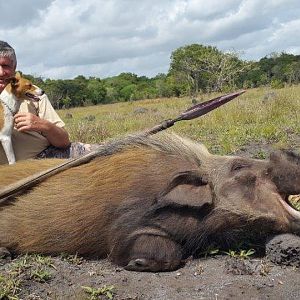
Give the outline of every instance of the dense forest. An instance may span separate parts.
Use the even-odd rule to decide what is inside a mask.
[[[56,109],[100,104],[163,97],[178,97],[186,95],[196,95],[200,93],[221,91],[226,92],[234,89],[255,87],[268,85],[274,88],[280,88],[286,85],[296,84],[300,83],[300,55],[295,55],[284,53],[274,53],[257,61],[246,61],[241,59],[239,54],[235,52],[222,52],[215,47],[194,44],[181,47],[172,52],[169,70],[167,74],[159,74],[152,78],[131,73],[122,73],[117,76],[102,79],[95,77],[87,78],[81,75],[73,79],[62,80],[45,79],[24,74],[26,77],[45,90]]]

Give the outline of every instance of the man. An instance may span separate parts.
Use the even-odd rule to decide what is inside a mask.
[[[19,112],[14,116],[15,123],[15,127],[13,131],[12,138],[16,159],[19,160],[34,158],[50,146],[61,149],[65,149],[70,146],[70,142],[68,134],[64,127],[65,125],[53,108],[47,96],[44,94],[39,102],[33,102],[25,100],[22,103]],[[14,76],[17,64],[17,61],[14,49],[7,43],[3,41],[0,41],[0,94],[9,82],[9,79]],[[0,145],[0,164],[6,164],[7,160],[1,144]]]

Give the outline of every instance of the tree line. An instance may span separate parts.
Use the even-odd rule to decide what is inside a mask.
[[[172,52],[169,70],[166,74],[159,74],[152,78],[137,75],[133,73],[122,73],[116,76],[101,79],[97,77],[85,77],[80,75],[73,79],[62,80],[46,79],[24,74],[27,78],[31,79],[35,84],[44,89],[53,105],[56,109],[109,103],[163,97],[178,97],[186,95],[195,95],[208,92],[225,92],[240,88],[248,88],[269,85],[274,88],[280,88],[286,85],[296,84],[300,83],[300,55],[296,55],[284,53],[274,53],[264,57],[257,61],[248,61],[241,59],[237,52],[223,52],[215,47],[193,44],[178,48]]]

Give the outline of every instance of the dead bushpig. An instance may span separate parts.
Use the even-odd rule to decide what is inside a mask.
[[[281,232],[300,232],[300,214],[285,202],[289,192],[285,187],[285,176],[293,188],[293,193],[300,193],[299,175],[291,177],[288,168],[297,168],[299,157],[286,158],[277,156],[271,161],[250,159],[233,156],[220,156],[210,154],[203,145],[174,135],[166,134],[159,134],[154,136],[132,136],[106,145],[96,158],[88,163],[62,172],[48,179],[24,194],[2,205],[0,212],[0,246],[19,253],[34,252],[53,254],[65,252],[97,257],[109,256],[112,261],[130,270],[151,271],[162,271],[177,269],[186,258],[197,253],[213,243],[227,246],[244,239],[264,240],[269,234]],[[0,185],[3,186],[47,167],[55,165],[57,161],[43,160],[30,162],[20,162],[13,166],[0,166]],[[281,170],[281,181],[277,180],[277,163]]]

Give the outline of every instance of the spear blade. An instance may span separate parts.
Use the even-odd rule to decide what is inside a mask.
[[[206,114],[211,111],[221,106],[242,94],[245,93],[245,90],[241,90],[236,92],[220,96],[215,98],[193,106],[189,108],[178,116],[177,118],[173,119],[169,119],[162,122],[162,123],[155,126],[150,129],[144,131],[144,135],[151,135],[163,130],[164,130],[174,125],[176,121],[186,120],[190,120],[201,116]]]
[[[225,104],[240,95],[244,93],[245,93],[245,89],[240,91],[220,96],[215,98],[196,105],[188,109],[182,113],[181,113],[179,117],[175,119],[176,121],[183,120],[190,120],[201,116],[206,114],[211,111]]]

